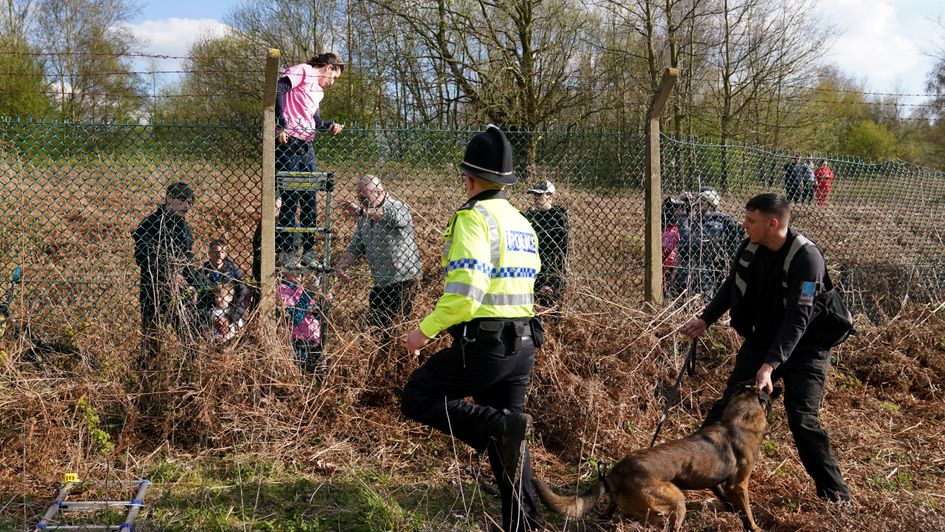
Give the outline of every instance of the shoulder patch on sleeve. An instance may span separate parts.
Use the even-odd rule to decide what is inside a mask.
[[[801,284],[801,287],[798,302],[798,306],[812,306],[813,304],[816,293],[817,283],[812,281],[806,281]]]

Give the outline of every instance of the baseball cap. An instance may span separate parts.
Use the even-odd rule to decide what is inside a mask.
[[[556,189],[553,183],[547,180],[543,180],[536,183],[528,192],[535,194],[555,193]]]

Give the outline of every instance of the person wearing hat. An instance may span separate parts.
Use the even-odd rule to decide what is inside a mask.
[[[734,218],[718,209],[721,203],[721,195],[713,187],[701,187],[693,202],[690,214],[679,225],[679,242],[677,246],[678,266],[675,270],[673,285],[679,290],[687,289],[694,293],[702,293],[708,301],[714,296],[720,287],[733,260],[738,247],[745,235],[744,229]]]
[[[419,357],[419,350],[445,330],[453,337],[452,345],[434,354],[412,374],[403,391],[401,408],[405,416],[456,437],[479,452],[487,450],[502,499],[502,525],[504,530],[523,530],[539,528],[526,435],[531,419],[524,411],[524,401],[534,362],[535,348],[541,345],[542,330],[533,313],[534,280],[541,267],[536,234],[523,215],[510,204],[503,188],[518,181],[513,172],[512,147],[499,127],[492,125],[471,139],[459,167],[467,201],[447,223],[442,261],[446,286],[433,311],[406,338],[407,351]]]
[[[661,233],[663,288],[665,297],[675,297],[680,292],[674,283],[675,273],[679,262],[678,245],[681,238],[680,231],[680,222],[686,215],[687,202],[681,197],[668,197],[663,200],[661,208],[661,223],[662,229]]]
[[[570,233],[566,209],[552,204],[557,190],[551,181],[543,180],[535,184],[529,192],[532,196],[532,207],[523,214],[537,233],[540,260],[542,264],[542,272],[536,277],[535,290],[537,302],[544,307],[557,307],[565,287],[566,262]]]
[[[277,172],[284,171],[315,172],[316,168],[313,140],[318,132],[337,135],[345,126],[333,121],[323,120],[320,114],[320,103],[324,96],[324,89],[333,85],[344,70],[345,65],[337,54],[329,52],[314,56],[309,61],[286,68],[277,83],[275,110],[277,129],[275,152],[275,168]],[[302,250],[293,249],[293,233],[280,232],[275,236],[278,265],[285,268],[318,268],[322,266],[313,250],[316,242],[314,233],[302,233]],[[316,227],[316,192],[286,191],[281,193],[282,201],[279,213],[278,227],[291,227],[295,225],[297,208],[299,226],[304,227]]]
[[[156,332],[161,325],[172,325],[181,336],[190,337],[196,322],[196,310],[192,298],[184,297],[188,288],[200,286],[198,271],[194,266],[194,258],[192,250],[193,240],[191,229],[185,218],[193,202],[194,194],[190,186],[183,182],[175,182],[168,186],[164,201],[156,210],[141,221],[133,233],[135,260],[140,269],[139,301],[141,306],[141,326],[147,349],[152,355],[156,347]]]

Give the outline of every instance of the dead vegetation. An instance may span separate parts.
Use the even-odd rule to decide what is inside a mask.
[[[259,461],[285,463],[294,471],[324,479],[370,468],[386,471],[401,484],[433,485],[458,499],[488,476],[485,464],[445,438],[402,418],[397,393],[416,364],[399,346],[378,346],[370,333],[346,322],[345,330],[332,329],[328,374],[321,387],[299,374],[284,335],[257,320],[239,342],[217,349],[169,344],[141,372],[134,370],[138,339],[131,333],[121,345],[109,345],[110,331],[92,325],[76,338],[84,357],[38,364],[24,360],[24,346],[4,338],[0,382],[0,504],[3,515],[31,518],[41,512],[63,472],[77,472],[84,478],[137,477],[168,457],[184,461],[248,453]],[[839,508],[819,502],[798,460],[779,405],[753,476],[751,497],[761,527],[770,530],[928,530],[945,529],[943,439],[945,363],[945,321],[942,307],[913,307],[883,327],[868,328],[839,348],[827,387],[822,419],[833,440],[856,503]],[[653,315],[599,296],[548,325],[550,341],[540,352],[527,405],[536,420],[533,447],[536,474],[559,486],[593,478],[598,464],[612,463],[627,452],[647,445],[675,372],[685,354],[685,343],[671,333],[688,315],[672,308]],[[701,343],[697,377],[685,380],[681,399],[671,412],[662,437],[668,439],[691,433],[720,391],[737,342],[732,332],[722,326]],[[706,492],[690,495],[689,530],[737,530],[740,523]],[[591,517],[586,523],[589,529],[642,530],[635,522]],[[462,520],[448,513],[420,527],[451,528]],[[488,515],[489,502],[467,507],[465,513]],[[575,524],[549,520],[551,529],[575,529]],[[423,294],[417,308],[432,306],[432,295]],[[87,360],[100,360],[102,369],[92,370]],[[584,288],[572,285],[575,296]]]

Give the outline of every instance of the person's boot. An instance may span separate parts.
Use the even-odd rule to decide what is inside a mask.
[[[528,414],[505,411],[504,415],[490,423],[489,430],[495,442],[502,465],[502,472],[513,485],[517,482],[520,462],[524,454],[526,438],[531,422],[531,418]]]
[[[817,488],[817,494],[819,498],[827,502],[836,503],[843,503],[850,502],[852,499],[848,489],[844,486],[835,489]]]

